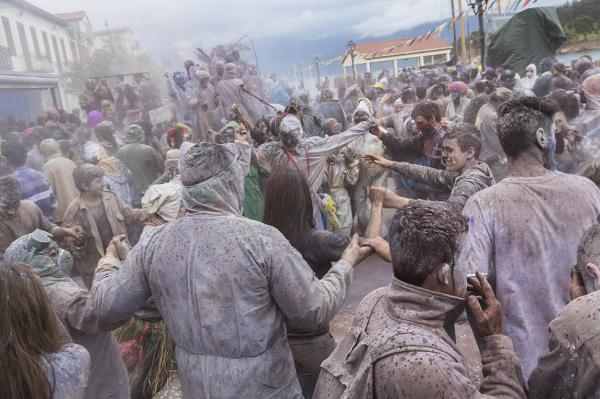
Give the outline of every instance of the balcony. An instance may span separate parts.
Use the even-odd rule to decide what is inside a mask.
[[[13,63],[11,54],[9,48],[5,46],[0,46],[0,69],[3,70],[12,70],[13,68]]]

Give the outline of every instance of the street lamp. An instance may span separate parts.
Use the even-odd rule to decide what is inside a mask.
[[[482,70],[485,66],[485,41],[483,25],[483,18],[485,11],[486,5],[486,1],[482,0],[467,0],[468,4],[472,9],[474,13],[478,16],[479,28],[480,42],[481,64]]]
[[[316,57],[315,58],[315,63],[317,74],[317,80],[318,78],[317,85],[317,89],[320,89],[321,82],[320,75],[320,70],[319,68],[320,60],[318,56]]]
[[[355,55],[356,43],[351,40],[347,43],[347,48],[350,53],[351,57],[352,66],[354,82],[355,81],[357,80],[355,65]]]

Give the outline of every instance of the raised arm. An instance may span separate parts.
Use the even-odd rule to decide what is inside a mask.
[[[114,323],[124,321],[133,315],[151,296],[151,291],[143,271],[143,265],[146,260],[149,240],[153,232],[146,230],[137,244],[123,261],[119,260],[116,248],[113,242],[109,246],[104,257],[99,261],[91,291],[97,314],[100,321],[106,323]]]
[[[404,176],[412,180],[426,184],[435,189],[446,191],[451,191],[456,179],[460,174],[457,172],[451,172],[426,166],[412,164],[405,162],[393,162],[391,169]]]

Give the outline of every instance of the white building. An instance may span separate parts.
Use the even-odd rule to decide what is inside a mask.
[[[354,65],[356,69],[357,75],[366,72],[371,72],[375,77],[374,73],[386,69],[392,72],[394,76],[397,76],[398,70],[404,67],[417,67],[430,64],[441,63],[449,61],[452,47],[449,43],[435,36],[424,37],[419,40],[403,39],[397,39],[360,43],[356,43],[354,61]],[[352,75],[352,57],[348,51],[342,59],[342,64],[344,71],[344,75]]]
[[[118,47],[122,49],[127,53],[133,54],[137,53],[140,47],[138,42],[134,38],[132,30],[128,27],[119,27],[93,32],[95,48],[99,49],[108,48],[112,46]]]
[[[0,21],[2,25],[0,29],[0,118],[12,114],[23,120],[33,120],[44,113],[48,108],[53,107],[69,109],[77,106],[77,100],[66,94],[59,84],[59,76],[66,71],[69,64],[80,61],[80,54],[84,54],[91,42],[70,25],[68,21],[47,12],[23,0],[0,0]]]

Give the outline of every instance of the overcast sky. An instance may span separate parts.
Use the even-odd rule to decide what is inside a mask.
[[[170,45],[184,58],[188,57],[194,45],[208,48],[221,43],[231,43],[246,33],[256,39],[292,35],[301,38],[322,38],[336,33],[347,32],[358,38],[368,36],[388,34],[423,23],[450,17],[450,0],[306,0],[294,2],[277,0],[170,0],[166,1],[146,0],[28,0],[34,4],[50,12],[65,12],[85,10],[95,29],[103,29],[107,20],[110,27],[129,25],[144,49],[152,49],[154,43],[163,48]],[[537,5],[563,4],[566,0],[538,0]],[[502,4],[507,4],[509,0],[500,0]]]

